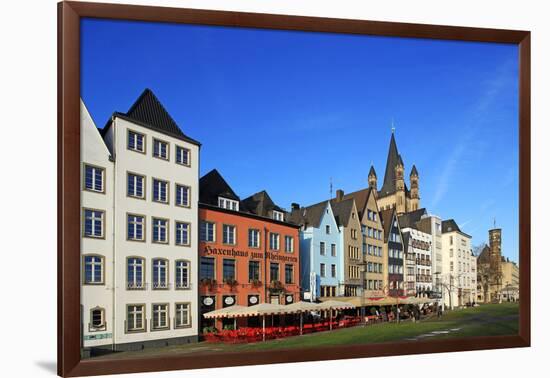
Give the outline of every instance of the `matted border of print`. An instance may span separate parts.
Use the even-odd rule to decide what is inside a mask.
[[[58,4],[58,375],[63,376],[76,376],[233,366],[305,361],[326,360],[427,353],[518,347],[528,347],[530,343],[530,104],[530,31],[523,31],[339,19],[160,7],[78,2],[63,2]],[[139,358],[133,359],[81,360],[80,345],[80,232],[80,21],[82,17],[193,24],[372,35],[502,43],[519,45],[519,242],[520,298],[519,335],[472,337],[455,339],[344,346],[297,350],[262,351],[245,353],[225,353],[217,355],[187,355]]]

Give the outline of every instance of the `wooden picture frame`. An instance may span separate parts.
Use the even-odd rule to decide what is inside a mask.
[[[247,13],[236,12],[77,2],[60,2],[58,6],[58,375],[63,376],[76,376],[219,367],[305,361],[330,360],[369,357],[519,347],[530,347],[530,251],[531,247],[530,226],[530,124],[531,120],[530,103],[530,31],[520,31],[431,25]],[[144,21],[243,27],[419,38],[516,44],[519,48],[519,195],[519,238],[520,298],[519,334],[514,336],[473,337],[461,339],[406,342],[331,347],[294,351],[279,351],[275,353],[264,351],[246,354],[228,353],[220,354],[213,358],[207,355],[169,356],[133,359],[80,360],[80,205],[78,192],[80,187],[80,61],[80,19],[84,17]]]

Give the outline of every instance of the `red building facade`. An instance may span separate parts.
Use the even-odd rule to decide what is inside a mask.
[[[241,201],[220,177],[201,179],[201,189],[205,194],[199,206],[199,256],[200,260],[199,277],[199,295],[201,328],[214,326],[219,329],[233,324],[233,320],[209,320],[202,317],[204,313],[233,305],[250,306],[261,303],[289,304],[300,300],[299,275],[299,226],[285,221],[285,212],[273,204],[267,193],[262,192]],[[243,326],[258,319],[238,319],[239,325]],[[208,192],[219,192],[214,196],[207,197]],[[211,175],[219,176],[215,170]]]

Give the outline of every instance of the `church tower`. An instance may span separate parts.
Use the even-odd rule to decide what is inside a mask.
[[[490,265],[490,281],[489,283],[490,287],[489,292],[490,290],[491,302],[498,302],[502,287],[502,276],[501,233],[501,229],[495,229],[497,228],[489,230]]]
[[[369,187],[373,192],[376,198],[377,194],[377,177],[376,172],[373,166],[372,164],[368,175],[368,181]]]
[[[417,210],[420,206],[419,199],[420,201],[419,192],[419,178],[417,169],[415,165],[413,165],[410,175],[410,183],[411,187],[410,192],[410,206],[409,211],[413,211]]]
[[[404,164],[400,154],[399,156],[397,165],[395,167],[395,178],[396,200],[396,210],[398,214],[406,213],[406,200],[405,191],[404,168]]]

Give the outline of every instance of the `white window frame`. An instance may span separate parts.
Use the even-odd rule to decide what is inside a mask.
[[[164,290],[169,288],[169,261],[164,258],[153,258],[152,261],[151,273],[152,289],[155,290]],[[164,273],[164,280],[162,280],[162,273]],[[155,273],[157,276],[157,280],[155,280]]]
[[[269,246],[271,250],[276,250],[277,252],[280,248],[280,234],[278,233],[270,232],[269,235]]]
[[[215,222],[205,221],[201,221],[200,226],[201,228],[200,233],[200,237],[202,242],[215,242],[216,240],[216,224]],[[209,240],[208,235],[208,228],[207,224],[212,226],[212,240]],[[204,234],[203,232],[204,229]]]
[[[105,281],[104,276],[105,272],[104,271],[104,256],[99,255],[95,254],[87,254],[83,256],[83,285],[103,285]],[[91,272],[92,280],[90,281],[86,280],[86,273],[87,269],[86,269],[88,265],[91,265]],[[100,273],[100,280],[95,282],[95,272],[98,266],[99,267]],[[95,260],[93,262],[87,263],[85,258],[91,258]],[[95,261],[96,258],[99,261]]]
[[[175,186],[175,200],[176,206],[184,207],[188,208],[191,207],[191,187],[186,185],[176,183]],[[187,200],[185,204],[183,201],[183,197],[184,199],[183,193],[187,191]],[[179,202],[178,200],[178,195],[180,200]]]
[[[170,328],[169,311],[169,303],[153,303],[152,306],[152,319],[151,330],[165,330]],[[161,320],[164,313],[164,324],[161,324]]]
[[[294,251],[294,238],[293,236],[285,235],[285,252],[289,253],[293,253]]]
[[[169,143],[160,139],[154,138],[153,139],[153,157],[157,158],[162,160],[169,161]],[[165,150],[164,154],[162,154],[162,146],[165,146]],[[158,154],[156,152],[157,145],[158,143],[159,147]]]
[[[191,225],[189,222],[179,221],[175,221],[175,240],[174,238],[175,245],[180,246],[190,246],[191,244]],[[183,237],[185,228],[187,229],[187,243],[183,242],[184,238]],[[179,244],[178,242],[178,235],[180,239],[180,240]]]
[[[190,261],[180,259],[175,261],[175,274],[174,278],[175,282],[175,287],[177,290],[190,289]],[[183,279],[184,275],[183,272],[187,270],[186,280]]]
[[[128,304],[126,308],[126,333],[142,332],[146,331],[146,321],[145,304]],[[141,315],[141,326],[138,326],[137,315]],[[133,316],[133,321],[130,325],[130,317],[131,313]]]
[[[175,153],[175,160],[176,164],[182,165],[188,167],[192,166],[191,165],[191,153],[190,149],[177,145],[176,144]],[[184,162],[180,153],[180,152],[185,151],[187,156],[187,163]]]
[[[127,148],[128,150],[136,152],[145,154],[146,152],[146,135],[142,133],[129,129],[127,129]],[[138,149],[137,137],[139,136],[143,137],[142,138],[142,150]],[[134,141],[134,148],[130,147],[130,140],[131,134],[134,134],[136,137]]]
[[[239,201],[234,200],[225,198],[223,197],[218,197],[218,207],[230,210],[239,211]]]
[[[234,225],[227,224],[223,224],[222,229],[222,244],[229,245],[235,245],[236,243],[236,226]],[[229,231],[232,230],[231,232]]]
[[[248,233],[248,247],[253,248],[260,248],[260,231],[259,229],[249,228]]]
[[[160,218],[154,217],[152,219],[152,241],[153,243],[164,244],[168,244],[169,238],[169,220],[164,218]],[[163,240],[160,239],[161,231],[163,228],[164,230],[164,234],[165,236]],[[159,225],[158,222],[164,222],[164,225]]]
[[[279,221],[284,221],[284,213],[279,211],[273,210],[273,219]]]
[[[105,310],[104,308],[100,307],[93,307],[95,308],[91,308],[89,314],[90,314],[90,318],[88,330],[92,332],[102,331],[106,329]],[[101,324],[97,326],[94,326],[93,321],[94,323],[94,313],[95,311],[99,311],[101,318]]]
[[[146,286],[145,279],[145,258],[138,256],[128,256],[126,259],[126,288],[129,290],[144,290]],[[132,265],[133,269],[133,275],[130,283],[128,279],[130,267],[130,260],[139,260],[137,261],[133,261]],[[137,267],[141,266],[141,280],[138,280]],[[141,281],[141,283],[138,282]]]
[[[83,183],[83,189],[87,191],[98,193],[105,193],[105,168],[90,164],[84,162]],[[92,169],[92,179],[91,188],[88,188],[86,178],[87,171],[88,167]],[[97,181],[96,176],[97,170],[101,173],[100,177],[101,189],[99,190],[95,189]]]
[[[168,181],[156,178],[152,178],[152,198],[153,202],[155,202],[165,204],[169,204],[169,186],[170,186]],[[163,185],[165,186],[165,190],[166,196],[165,201],[161,200],[162,187]],[[158,186],[158,191],[159,197],[157,200],[155,197],[155,188],[156,190]]]
[[[105,211],[103,210],[88,208],[83,208],[83,223],[82,227],[83,237],[92,238],[103,239],[105,236]],[[91,229],[91,234],[86,234],[86,220],[90,218],[92,228]],[[97,220],[101,221],[100,222],[100,234],[96,236],[96,224],[95,226]],[[91,212],[89,217],[86,212]],[[99,214],[99,217],[96,215]]]
[[[144,215],[127,213],[127,225],[126,236],[128,241],[135,241],[144,242],[146,239],[146,219]],[[137,226],[141,226],[142,230],[141,234],[142,238],[141,239],[137,238]],[[130,224],[134,224],[134,232],[131,238],[129,234]],[[142,222],[138,222],[138,218],[141,218]],[[132,216],[133,220],[129,220]]]
[[[182,328],[191,327],[192,322],[191,315],[191,303],[187,302],[180,302],[175,304],[174,328]],[[184,313],[186,313],[186,317],[187,321],[186,323],[181,322]],[[180,322],[177,322],[179,318]]]
[[[146,177],[143,175],[132,172],[127,172],[126,191],[126,193],[127,197],[139,199],[145,199],[146,195]],[[138,181],[141,177],[141,182],[142,194],[141,196],[137,195],[137,185]],[[130,193],[129,184],[131,179],[131,175],[132,177],[134,190],[133,193]]]

